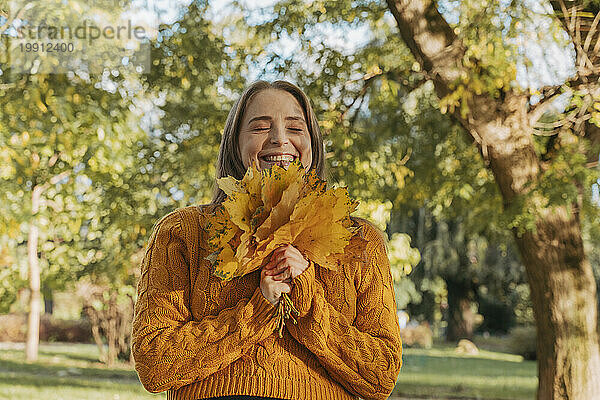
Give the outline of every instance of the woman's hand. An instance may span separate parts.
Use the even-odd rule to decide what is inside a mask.
[[[303,256],[300,251],[290,244],[282,246],[274,250],[271,256],[271,260],[262,268],[266,271],[266,276],[272,276],[275,281],[284,281],[292,280],[306,270],[310,264]]]
[[[279,247],[271,253],[270,261],[264,265],[261,271],[261,277],[260,286],[264,297],[273,305],[277,305],[282,293],[290,293],[292,288],[291,283],[293,278],[301,274],[310,264],[294,246],[288,245]]]
[[[291,289],[291,279],[283,281],[275,280],[273,276],[267,275],[267,270],[263,268],[261,271],[260,287],[263,295],[269,302],[276,307],[283,292],[284,293],[290,293]]]

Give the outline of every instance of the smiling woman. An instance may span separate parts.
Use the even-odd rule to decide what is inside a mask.
[[[318,125],[318,121],[308,98],[300,88],[286,81],[276,81],[272,83],[258,81],[248,87],[235,104],[230,112],[225,125],[217,164],[216,179],[228,176],[242,179],[253,159],[261,169],[270,167],[275,163],[268,156],[284,155],[298,157],[306,170],[313,169],[321,179],[325,180],[325,169],[323,139]],[[221,203],[225,198],[225,194],[216,183],[212,204]]]
[[[202,222],[218,208],[225,199],[225,193],[216,185],[212,204],[179,208],[158,221],[152,233],[142,264],[132,338],[132,352],[141,382],[151,392],[168,391],[167,399],[333,399],[387,399],[394,386],[402,364],[402,349],[390,268],[382,233],[367,220],[351,217],[357,233],[367,244],[363,252],[344,250],[354,253],[334,271],[321,267],[290,244],[276,248],[258,270],[224,282],[210,272],[208,235]],[[307,171],[312,170],[324,181],[324,156],[323,141],[310,101],[298,87],[282,80],[271,83],[259,81],[247,88],[228,115],[218,156],[216,179],[229,176],[241,180],[250,165],[255,164],[262,170],[277,164],[285,168],[297,158]],[[298,312],[297,324],[287,322],[281,338],[277,333],[276,309],[283,293],[288,293]]]
[[[250,166],[251,161],[255,161],[260,169],[269,168],[276,164],[286,167],[298,157],[307,171],[310,167],[312,162],[311,141],[304,114],[300,105],[291,93],[280,89],[268,89],[255,94],[244,114],[239,133],[239,145],[242,161],[246,169]]]

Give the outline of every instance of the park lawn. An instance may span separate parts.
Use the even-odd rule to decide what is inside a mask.
[[[98,361],[98,350],[95,345],[81,344],[40,344],[39,359],[36,363],[27,363],[24,359],[24,351],[20,349],[0,349],[0,399],[21,400],[39,399],[44,400],[73,400],[77,399],[102,400],[159,400],[167,398],[165,394],[154,395],[145,391],[138,379],[136,372],[129,365],[121,364],[108,368]]]
[[[534,399],[537,386],[537,365],[535,361],[524,361],[521,356],[511,354],[481,350],[478,355],[469,356],[457,354],[454,346],[436,345],[431,349],[405,348],[403,352],[403,365],[393,394],[407,397],[456,398],[489,399]]]
[[[41,399],[46,400],[71,400],[80,399],[101,400],[166,399],[164,394],[153,395],[144,390],[131,366],[122,363],[110,369],[98,362],[98,351],[95,345],[79,344],[42,344],[40,348],[39,361],[35,363],[25,363],[23,349],[0,349],[0,399],[21,400]],[[397,395],[408,397],[502,399],[533,399],[537,385],[536,362],[523,361],[520,356],[496,352],[482,351],[476,356],[464,356],[456,354],[453,347],[436,345],[432,350],[404,348],[403,365],[392,399]]]

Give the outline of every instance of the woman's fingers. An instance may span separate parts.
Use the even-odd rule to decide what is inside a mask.
[[[279,274],[283,271],[288,268],[288,263],[284,262],[280,262],[275,268],[268,269],[266,273],[268,275],[275,275]]]
[[[273,276],[267,276],[266,271],[262,269],[261,276],[260,287],[264,297],[273,305],[277,305],[282,293],[290,293],[292,288],[291,282],[281,281],[276,280]]]
[[[270,271],[277,267],[278,263],[279,265],[279,260],[272,260],[263,267],[263,269]]]
[[[273,276],[273,280],[274,279],[278,281],[283,281],[292,277],[290,268],[286,268],[286,269],[278,274]]]
[[[274,250],[269,258],[269,262],[264,265],[262,269],[268,269],[266,270],[276,267],[279,262],[285,259],[285,255],[280,255],[281,253],[287,246],[281,246]]]
[[[289,245],[282,246],[274,250],[271,255],[270,260],[263,268],[267,276],[271,276],[278,281],[282,281],[289,278],[293,278],[299,275],[309,266],[309,262],[304,257],[294,246],[287,244]]]

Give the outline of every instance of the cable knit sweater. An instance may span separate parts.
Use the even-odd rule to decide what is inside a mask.
[[[132,348],[136,369],[143,385],[150,392],[168,391],[167,399],[201,399],[225,395],[248,395],[300,400],[307,399],[387,399],[393,389],[402,364],[402,347],[391,274],[383,236],[373,225],[361,219],[359,232],[368,242],[363,259],[343,266],[339,271],[326,270],[309,260],[309,267],[295,279],[290,296],[300,313],[297,325],[288,319],[281,339],[276,332],[275,308],[263,295],[260,288],[260,270],[226,282],[210,274],[209,268],[206,232],[201,227],[201,220],[214,206],[189,206],[170,213],[157,222],[151,234],[143,261],[133,326]]]

